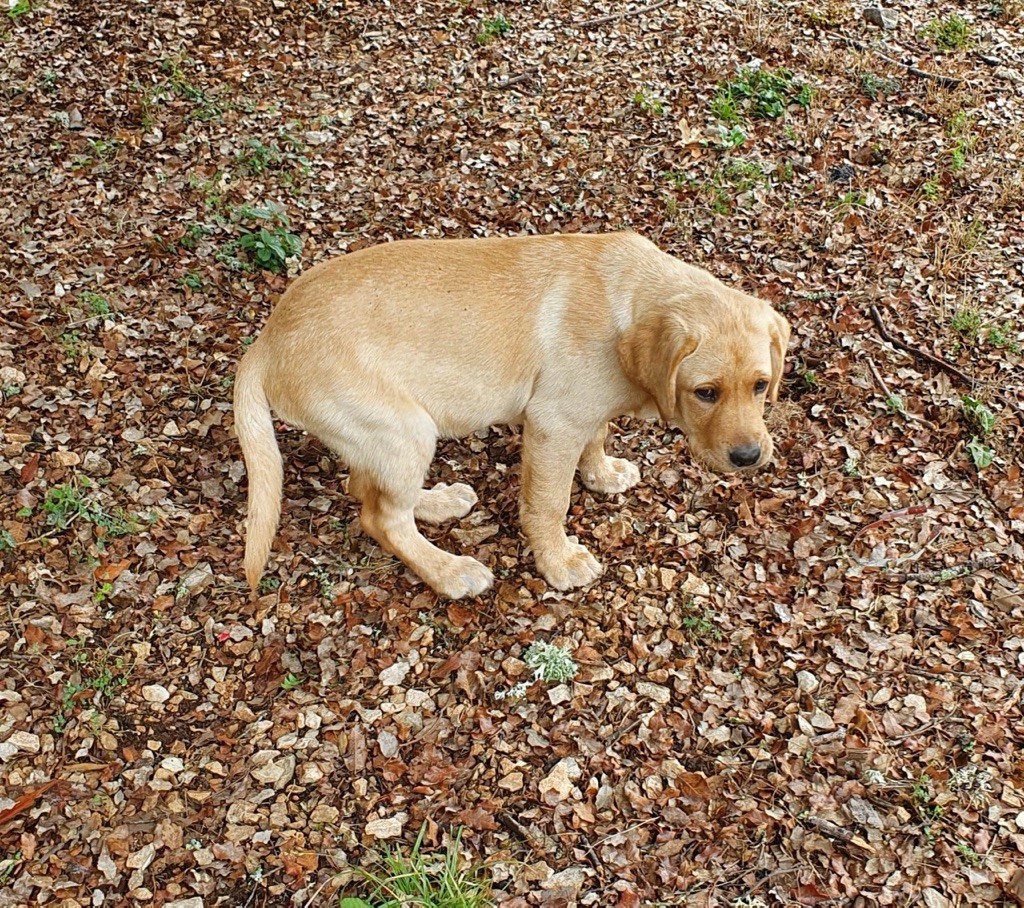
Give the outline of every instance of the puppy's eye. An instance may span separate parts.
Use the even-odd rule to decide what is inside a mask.
[[[768,387],[768,382],[765,380],[760,380],[755,383],[754,391],[755,395],[759,395],[765,393]]]
[[[694,392],[699,399],[707,403],[713,403],[717,398],[718,394],[716,389],[712,388],[697,388]]]

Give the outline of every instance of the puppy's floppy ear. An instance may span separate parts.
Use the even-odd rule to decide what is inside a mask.
[[[676,410],[676,392],[677,374],[681,361],[695,351],[700,339],[699,334],[685,323],[676,312],[666,307],[649,312],[624,330],[617,347],[618,356],[625,375],[654,398],[663,419],[669,420]]]
[[[772,374],[769,389],[769,399],[773,402],[777,401],[783,375],[784,363],[791,331],[788,321],[773,309],[769,316],[769,333],[771,348],[771,362]]]

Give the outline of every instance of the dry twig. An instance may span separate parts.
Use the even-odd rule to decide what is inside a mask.
[[[598,17],[588,20],[584,20],[573,24],[581,28],[587,28],[651,12],[667,5],[671,0],[659,0],[646,6],[632,10]]]
[[[926,361],[955,376],[970,387],[974,387],[975,381],[951,364],[922,349],[913,346],[899,339],[890,333],[883,321],[877,306],[871,305],[869,311],[876,327],[883,340],[895,347]]]

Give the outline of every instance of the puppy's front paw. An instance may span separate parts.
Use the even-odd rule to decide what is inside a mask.
[[[440,595],[451,599],[472,598],[478,596],[490,589],[494,580],[492,572],[474,558],[466,556],[453,557],[450,565],[441,576],[429,585]]]
[[[536,553],[537,567],[548,584],[559,590],[566,590],[588,585],[600,576],[603,569],[600,563],[583,545],[568,542],[566,549],[556,555]]]
[[[636,465],[624,459],[618,458],[605,457],[598,467],[590,470],[586,469],[581,469],[581,479],[585,487],[590,490],[602,494],[614,494],[623,492],[640,482],[640,473]]]

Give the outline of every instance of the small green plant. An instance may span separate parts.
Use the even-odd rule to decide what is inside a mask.
[[[984,469],[991,465],[995,456],[995,450],[976,437],[967,442],[966,447],[973,463],[978,470]]]
[[[203,284],[202,278],[200,274],[194,271],[190,271],[180,278],[180,285],[191,290],[198,290],[202,288]]]
[[[6,551],[13,550],[16,546],[16,542],[12,534],[7,529],[0,529],[0,551]]]
[[[1006,350],[1012,354],[1019,355],[1022,351],[1019,334],[1015,334],[1013,323],[1007,320],[1000,325],[993,325],[988,328],[986,338],[987,342]]]
[[[102,295],[93,291],[83,291],[79,294],[79,298],[84,305],[91,316],[96,317],[104,317],[112,314],[112,309],[108,300]]]
[[[633,103],[642,111],[648,114],[660,117],[664,115],[665,111],[665,103],[646,87],[642,87],[636,91],[632,97]]]
[[[32,11],[32,3],[28,0],[16,0],[8,3],[7,15],[12,21]]]
[[[501,37],[511,30],[512,25],[502,14],[494,17],[482,17],[480,21],[478,31],[475,38],[476,42],[481,45],[485,45],[496,39]]]
[[[866,197],[864,193],[856,190],[848,190],[832,203],[832,207],[841,211],[848,211],[856,207],[864,207],[866,204]]]
[[[210,226],[200,223],[192,223],[187,226],[183,234],[178,240],[178,245],[182,248],[189,251],[195,250],[202,238],[213,232]]]
[[[279,134],[285,147],[273,139],[266,143],[251,137],[246,140],[244,150],[235,155],[238,163],[252,175],[256,176],[270,169],[278,169],[295,164],[303,175],[309,172],[309,161],[297,151],[301,148],[301,143],[282,129]]]
[[[276,589],[280,586],[280,580],[272,576],[268,575],[261,578],[257,588],[260,594],[266,594]]]
[[[977,850],[967,843],[963,842],[958,842],[954,845],[954,849],[964,863],[972,867],[980,867],[984,863],[984,859],[977,851]]]
[[[83,695],[90,692],[92,702],[101,702],[114,696],[128,684],[129,666],[125,666],[120,656],[111,660],[105,649],[87,650],[80,638],[71,638],[70,658],[74,668],[69,679],[64,685],[57,710],[52,722],[53,729],[58,733],[63,732]],[[91,721],[95,726],[99,720],[96,713],[92,710]]]
[[[718,119],[730,124],[737,123],[740,119],[740,114],[741,108],[737,100],[727,93],[720,91],[711,99],[710,108],[712,114]]]
[[[734,124],[727,129],[723,126],[719,127],[720,137],[718,147],[723,150],[732,150],[742,145],[748,137],[742,128]]]
[[[983,436],[987,435],[994,428],[996,419],[993,413],[980,399],[967,395],[962,395],[961,401],[964,414],[972,430]]]
[[[762,165],[758,162],[742,158],[729,158],[721,168],[721,176],[726,181],[739,193],[746,192],[767,184],[767,175]]]
[[[735,78],[719,84],[711,103],[712,114],[728,122],[737,122],[742,112],[760,119],[776,119],[783,116],[788,105],[797,104],[807,107],[811,104],[812,92],[808,84],[797,81],[787,68],[767,69],[744,67],[739,70]]]
[[[0,885],[5,885],[10,879],[17,864],[21,861],[22,853],[20,849],[16,849],[0,859]]]
[[[327,569],[320,565],[315,565],[309,573],[317,583],[319,594],[322,599],[329,600],[333,597],[334,583]]]
[[[939,182],[933,178],[929,178],[923,182],[920,188],[922,193],[927,199],[932,200],[936,199],[939,196],[941,189]]]
[[[693,599],[689,599],[682,605],[681,614],[681,626],[684,633],[691,641],[698,642],[709,639],[719,641],[723,638],[720,630],[711,619],[711,614],[707,609],[698,607]]]
[[[287,692],[301,686],[303,679],[293,673],[289,672],[284,677],[281,682],[281,687],[282,691]]]
[[[962,306],[957,308],[950,320],[951,327],[967,341],[974,342],[978,339],[982,323],[981,316],[977,310],[968,306]]]
[[[962,109],[960,109],[950,116],[945,123],[945,131],[947,135],[952,137],[965,134],[969,132],[972,124],[970,115]]]
[[[97,503],[87,498],[81,487],[89,488],[91,484],[85,478],[51,487],[47,492],[41,505],[41,509],[47,524],[59,530],[64,530],[77,520],[81,519],[103,529],[108,536],[123,536],[138,530],[138,519],[121,509],[117,509],[112,513],[105,512]]]
[[[845,476],[850,477],[855,477],[859,475],[859,458],[851,455],[847,457],[843,464],[842,471]]]
[[[179,97],[194,104],[190,117],[202,121],[210,120],[220,116],[225,110],[219,102],[208,95],[205,90],[190,83],[184,72],[183,65],[192,62],[188,57],[181,59],[166,59],[161,64],[161,69],[169,75],[168,84],[171,90]]]
[[[239,238],[239,246],[247,252],[251,260],[260,268],[282,274],[286,269],[287,259],[301,253],[301,239],[296,235],[291,233],[283,226],[271,228],[262,227],[255,231],[243,233]]]
[[[958,14],[954,13],[948,16],[936,18],[929,21],[921,30],[922,35],[931,39],[939,50],[948,52],[964,48],[970,42],[971,32],[970,24]]]
[[[288,230],[289,221],[284,211],[278,206],[268,204],[263,206],[241,206],[234,211],[234,217],[239,221],[254,220],[268,225],[244,230],[240,236],[227,242],[217,254],[217,258],[236,270],[246,270],[251,265],[278,273],[284,273],[287,267],[287,260],[301,252],[302,239]],[[239,251],[246,255],[247,262],[238,258]]]
[[[100,604],[109,594],[113,588],[112,582],[106,581],[101,583],[93,595],[93,601]]]
[[[369,898],[341,897],[337,908],[448,908],[487,908],[491,906],[489,881],[485,879],[483,865],[465,866],[460,852],[462,829],[458,828],[441,854],[426,854],[421,847],[426,827],[425,823],[407,856],[398,846],[382,852],[375,868],[362,871],[370,891]]]
[[[563,682],[571,679],[577,674],[578,667],[566,648],[542,641],[535,641],[528,647],[523,656],[523,660],[532,671],[536,680]]]
[[[815,370],[807,369],[801,373],[801,379],[806,387],[809,389],[813,389],[819,386],[819,382]]]
[[[870,72],[863,72],[860,77],[861,88],[865,95],[873,100],[879,97],[885,97],[897,94],[901,88],[899,81],[893,78],[882,76],[878,76]]]
[[[249,137],[245,143],[245,150],[236,155],[240,164],[248,170],[250,174],[257,175],[282,161],[281,151],[274,143],[266,144],[254,138]]]
[[[58,338],[60,344],[66,360],[74,360],[79,357],[81,350],[81,342],[78,330],[64,331]]]
[[[901,414],[905,413],[905,406],[901,397],[896,394],[889,394],[886,398],[885,402],[888,412],[895,414]]]

